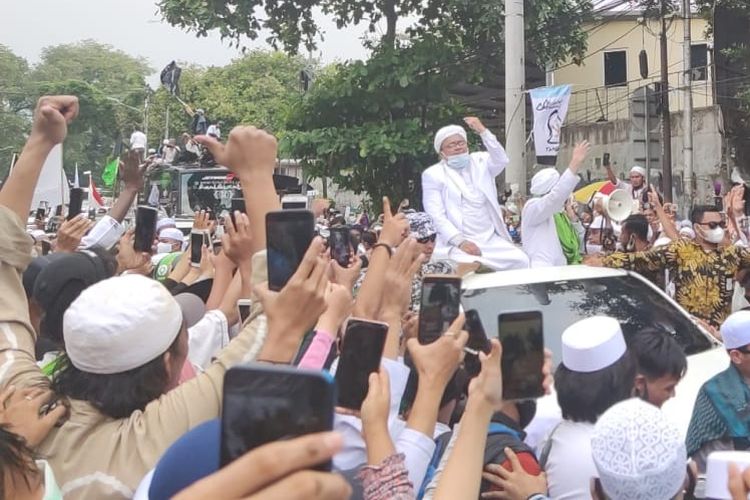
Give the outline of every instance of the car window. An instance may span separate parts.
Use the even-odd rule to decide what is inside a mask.
[[[568,326],[582,319],[597,315],[611,316],[619,320],[626,338],[647,326],[660,327],[672,334],[688,355],[701,352],[711,348],[711,342],[674,304],[635,277],[629,275],[621,276],[505,286],[471,290],[464,290],[462,301],[465,310],[477,310],[488,336],[497,336],[498,315],[505,312],[515,312],[529,310],[540,310],[543,315],[545,346],[551,349],[556,363],[561,359],[561,335]]]

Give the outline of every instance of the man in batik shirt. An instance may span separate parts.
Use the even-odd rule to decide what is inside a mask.
[[[640,273],[662,271],[668,268],[675,287],[675,300],[691,314],[697,318],[704,321],[717,330],[730,313],[734,288],[734,277],[739,269],[750,267],[750,250],[736,246],[726,244],[726,219],[714,206],[697,206],[692,210],[691,219],[696,235],[695,241],[682,239],[650,251],[626,254],[618,252],[602,258],[588,259],[586,264],[633,270]]]

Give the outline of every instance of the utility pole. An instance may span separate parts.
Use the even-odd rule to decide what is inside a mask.
[[[684,103],[683,116],[683,152],[684,162],[683,179],[685,203],[685,207],[692,207],[693,199],[692,179],[693,175],[693,140],[692,119],[693,113],[691,57],[691,19],[690,0],[682,0],[683,18],[683,30],[684,34],[683,47],[683,99]]]
[[[667,23],[667,0],[661,0],[661,32],[660,37],[661,59],[661,82],[662,124],[662,157],[663,163],[662,167],[664,198],[666,202],[673,202],[673,197],[671,151],[671,118],[669,100],[670,96],[669,91],[668,68]]]
[[[148,151],[148,121],[149,99],[149,90],[147,87],[144,103],[144,135],[146,135],[146,148],[145,155]]]
[[[510,161],[506,171],[506,187],[517,184],[518,190],[514,195],[526,195],[526,111],[524,90],[525,86],[525,65],[524,0],[505,0],[505,117],[506,147]]]

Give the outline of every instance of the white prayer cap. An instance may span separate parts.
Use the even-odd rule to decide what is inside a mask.
[[[612,365],[626,353],[626,345],[619,322],[613,318],[604,316],[594,316],[577,322],[567,328],[562,335],[562,361],[566,368],[575,372],[586,373],[598,371]]]
[[[633,166],[630,170],[630,174],[637,174],[642,176],[642,177],[646,178],[647,174],[647,170],[642,167],[638,166]]]
[[[163,238],[170,239],[175,241],[184,242],[184,235],[178,228],[169,227],[162,230],[159,234],[159,238]]]
[[[157,221],[156,226],[156,231],[158,235],[162,229],[169,228],[169,227],[176,228],[176,223],[174,219],[170,218],[166,217],[168,218],[162,218]]]
[[[63,332],[67,354],[73,365],[81,371],[98,374],[110,374],[126,372],[144,365],[166,352],[180,332],[183,321],[183,316],[180,306],[165,287],[156,281],[139,275],[126,275],[101,281],[84,290],[63,315]]]
[[[555,168],[545,168],[536,173],[533,177],[531,181],[530,194],[537,196],[541,196],[550,192],[557,183],[560,177],[560,175]]]
[[[674,498],[681,489],[685,481],[687,455],[684,440],[679,429],[667,419],[657,407],[636,398],[617,403],[605,412],[597,421],[591,439],[592,456],[599,474],[599,479],[606,496],[614,500],[645,500]]]
[[[590,228],[593,229],[604,229],[605,223],[605,221],[603,217],[599,215],[595,216],[591,223]]]
[[[696,237],[695,231],[690,227],[684,227],[679,230],[679,235],[683,237],[685,237],[689,239],[694,240]]]
[[[705,491],[705,498],[732,500],[732,496],[728,489],[728,468],[730,464],[735,464],[741,473],[750,466],[750,452],[734,451],[717,451],[709,454],[707,460]]]
[[[725,348],[730,349],[736,349],[750,344],[750,311],[738,311],[727,318],[721,326],[720,331]]]
[[[449,125],[438,130],[435,136],[434,145],[435,151],[439,154],[441,150],[442,144],[447,138],[453,135],[458,135],[462,136],[466,141],[467,137],[467,134],[464,128],[460,126],[456,125]]]

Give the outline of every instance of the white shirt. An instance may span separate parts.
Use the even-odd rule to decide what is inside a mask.
[[[599,476],[592,458],[591,445],[591,438],[594,428],[594,424],[563,421],[553,432],[550,437],[552,443],[545,468],[548,482],[548,497],[557,500],[586,500],[591,499],[590,487],[592,478]],[[544,449],[546,443],[540,448]]]
[[[139,131],[135,131],[131,134],[130,141],[131,149],[141,149],[145,150],[147,146],[147,137],[143,132]]]
[[[206,369],[218,352],[228,345],[229,341],[229,329],[226,316],[219,310],[211,310],[206,313],[200,321],[188,329],[188,341],[189,345],[188,358],[191,363],[200,369]]]
[[[214,124],[213,124],[208,127],[207,131],[207,135],[214,135],[218,138],[221,138],[221,132],[218,126]]]
[[[564,209],[565,201],[569,198],[579,181],[579,177],[567,168],[552,190],[546,195],[528,200],[523,208],[521,219],[522,223],[521,231],[523,242],[523,249],[530,258],[532,268],[538,267],[565,266],[567,262],[557,232],[554,215]]]
[[[646,190],[646,183],[640,188],[634,189],[631,183],[618,179],[616,186],[615,185],[616,189],[621,189],[627,191],[631,195],[633,199],[636,199],[640,201],[643,194]]]

